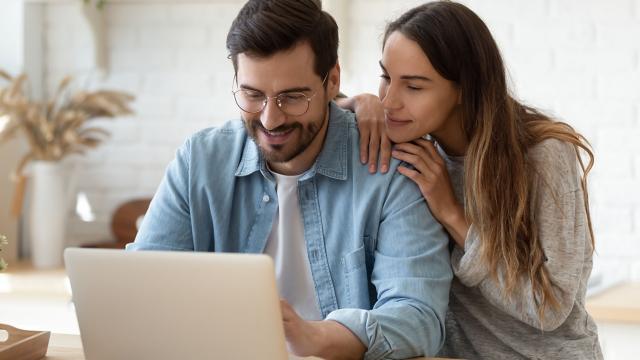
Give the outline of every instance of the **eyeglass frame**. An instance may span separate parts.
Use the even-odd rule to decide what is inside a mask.
[[[308,96],[302,91],[282,92],[276,95],[272,96],[268,96],[263,93],[263,104],[260,110],[253,112],[247,111],[240,106],[236,97],[236,93],[243,91],[255,91],[257,90],[245,89],[239,88],[241,89],[233,90],[231,91],[235,102],[239,109],[247,113],[254,114],[258,114],[264,111],[270,99],[275,99],[278,109],[285,114],[292,116],[301,116],[307,113],[310,107],[310,103],[320,90],[316,90],[312,95]],[[279,97],[286,94],[301,94],[306,98],[307,102],[307,106],[305,111],[299,114],[290,114],[283,110]],[[329,71],[325,76],[322,82],[323,88],[325,83],[328,78]],[[237,84],[237,80],[234,75],[234,83]]]

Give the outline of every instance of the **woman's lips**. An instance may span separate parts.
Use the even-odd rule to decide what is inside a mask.
[[[386,121],[388,126],[391,127],[395,127],[404,126],[412,122],[410,121],[412,120],[405,120],[394,118],[390,116],[386,116]]]

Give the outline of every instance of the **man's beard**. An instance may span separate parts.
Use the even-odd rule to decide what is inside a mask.
[[[298,122],[283,125],[270,131],[273,132],[291,132],[290,136],[296,136],[293,132],[298,131],[297,141],[291,138],[284,144],[260,144],[258,136],[259,132],[268,132],[264,127],[258,118],[251,120],[244,120],[243,122],[249,135],[258,147],[261,153],[267,162],[280,163],[285,163],[290,161],[305,151],[310,145],[316,137],[327,119],[327,108],[326,106],[321,118],[315,121],[310,122],[305,126]],[[294,145],[290,141],[296,141]]]

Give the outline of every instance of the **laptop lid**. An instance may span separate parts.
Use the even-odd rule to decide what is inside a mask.
[[[70,280],[85,356],[91,360],[136,359],[288,359],[272,260],[266,255],[149,251],[135,252],[116,250],[67,248],[64,254],[66,269]]]

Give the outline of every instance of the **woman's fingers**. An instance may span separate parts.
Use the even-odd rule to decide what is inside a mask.
[[[442,165],[444,165],[444,160],[440,154],[435,147],[435,146],[433,142],[425,139],[418,139],[414,141],[417,145],[423,149],[430,155],[433,160]]]
[[[359,128],[360,138],[359,146],[360,148],[360,160],[363,165],[367,163],[369,156],[368,154],[370,137],[370,129],[366,125],[358,123]]]
[[[429,183],[426,179],[424,175],[420,172],[416,170],[408,168],[404,166],[398,166],[398,172],[415,182],[418,187],[425,198],[427,198],[426,194],[428,194]]]
[[[393,150],[393,157],[397,159],[405,162],[412,165],[415,169],[420,174],[428,181],[433,181],[435,176],[433,165],[429,164],[429,160],[426,160],[418,154],[413,154],[397,150]]]
[[[386,129],[384,123],[385,118],[384,111],[381,101],[377,96],[370,94],[360,94],[351,98],[348,106],[356,113],[357,125],[360,132],[360,160],[362,164],[367,164],[369,172],[376,173],[378,166],[378,160],[381,160],[381,171],[386,163],[386,170],[389,166],[390,150],[384,152],[387,148],[390,149],[390,141],[386,136]]]
[[[404,143],[400,144],[397,144],[393,149],[398,150],[417,155],[419,155],[424,158],[433,161],[435,161],[430,153],[421,146],[416,143]]]
[[[396,152],[402,152],[420,157],[424,161],[431,167],[433,171],[433,165],[435,162],[431,155],[421,147],[415,144],[411,143],[403,143],[395,145],[393,151]],[[407,160],[402,160],[405,161]]]
[[[391,140],[385,135],[381,136],[380,155],[380,171],[383,173],[387,173],[389,169],[391,156],[392,146]]]
[[[413,169],[403,166],[399,166],[397,169],[401,174],[406,176],[415,182],[419,184],[422,180],[421,177],[421,173]]]
[[[369,148],[368,153],[369,157],[368,166],[370,173],[374,173],[377,171],[377,167],[379,151],[381,139],[379,132],[375,130],[371,132],[369,139]]]

